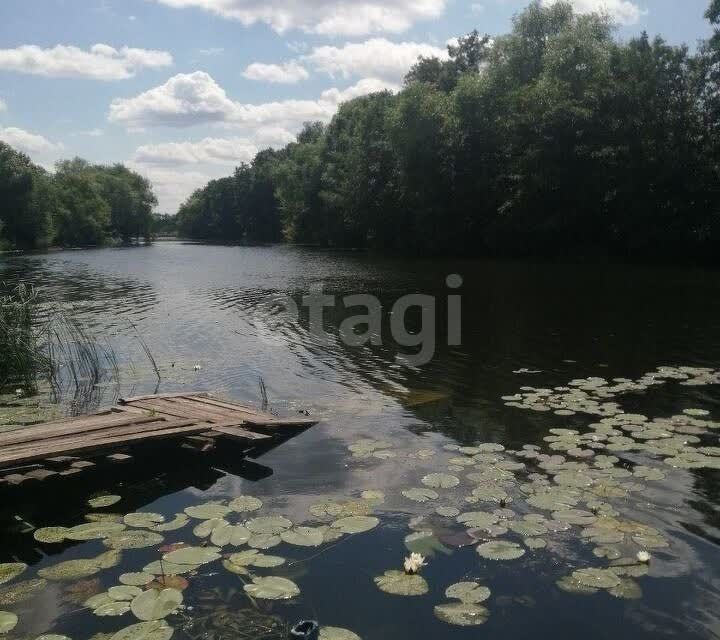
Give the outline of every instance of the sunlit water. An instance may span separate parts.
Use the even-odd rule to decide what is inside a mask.
[[[18,580],[33,578],[38,569],[72,558],[90,558],[106,550],[100,541],[48,545],[35,542],[31,527],[80,524],[88,511],[87,498],[105,492],[123,496],[110,512],[154,511],[171,517],[189,505],[246,494],[263,499],[262,515],[282,514],[297,524],[316,522],[307,509],[323,498],[358,497],[363,490],[383,490],[387,500],[375,509],[381,526],[314,549],[282,544],[265,552],[288,559],[282,568],[257,570],[258,575],[282,575],[298,583],[301,596],[282,602],[257,601],[258,612],[244,594],[242,581],[217,563],[201,567],[184,593],[186,609],[167,618],[177,638],[237,638],[251,611],[283,624],[306,618],[349,629],[365,639],[486,638],[710,638],[720,636],[719,471],[674,469],[655,458],[632,455],[633,461],[662,467],[666,479],[611,503],[622,515],[659,529],[671,547],[654,551],[649,575],[637,579],[643,598],[625,601],[602,591],[590,596],[567,594],[555,582],[578,568],[608,566],[592,554],[593,545],[580,539],[578,529],[545,536],[549,546],[508,562],[481,559],[453,519],[429,515],[437,505],[454,504],[462,510],[493,510],[489,505],[462,505],[473,486],[464,479],[434,503],[418,504],[400,495],[429,472],[444,471],[456,454],[443,446],[497,442],[510,449],[543,442],[551,427],[583,428],[595,420],[589,415],[561,416],[506,406],[500,397],[515,394],[524,386],[554,387],[585,376],[638,378],[660,366],[720,367],[720,272],[689,268],[483,262],[412,261],[294,248],[241,248],[198,246],[169,242],[141,248],[53,253],[0,259],[0,282],[28,281],[54,300],[68,304],[98,339],[111,345],[120,360],[120,378],[97,388],[94,404],[109,404],[121,395],[201,389],[259,404],[259,379],[264,380],[271,408],[284,416],[307,410],[320,424],[256,460],[242,460],[234,443],[221,443],[213,454],[196,454],[167,444],[138,452],[135,462],[10,490],[3,496],[0,562],[22,561],[31,566]],[[115,584],[120,573],[139,570],[160,555],[156,547],[125,551],[121,564],[80,582],[51,582],[36,597],[2,609],[17,612],[21,621],[8,637],[29,638],[52,631],[79,640],[137,623],[132,613],[99,618],[81,604],[86,598]],[[398,297],[412,292],[437,295],[438,316],[445,317],[446,275],[463,275],[463,345],[443,344],[444,321],[439,322],[436,355],[424,368],[410,368],[395,359],[401,351],[389,333],[388,311]],[[309,332],[307,318],[280,325],[267,313],[267,299],[288,294],[298,300],[318,284],[331,296],[372,293],[384,303],[382,346],[351,348],[338,340],[338,327],[349,312],[339,307],[324,314],[330,338],[323,343]],[[719,386],[687,387],[670,381],[653,389],[615,397],[625,411],[666,418],[691,407],[710,410],[710,419],[720,419]],[[422,573],[430,588],[427,596],[401,597],[380,592],[372,578],[402,566],[411,518],[426,516],[413,530],[434,530],[438,546]],[[491,588],[488,622],[478,627],[453,627],[435,618],[433,606],[446,602],[445,588],[461,580],[475,580]],[[365,437],[388,441],[395,458],[354,458],[347,447]],[[192,525],[165,535],[165,542],[199,542],[192,532]],[[160,383],[142,350],[141,339],[149,346],[160,370]],[[424,448],[436,453],[426,460],[406,456]],[[266,638],[284,637],[269,624]],[[503,539],[520,542],[522,537],[509,532]]]

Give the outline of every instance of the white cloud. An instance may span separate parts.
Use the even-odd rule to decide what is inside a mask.
[[[300,81],[307,79],[309,75],[306,69],[296,61],[293,60],[280,65],[274,64],[253,63],[249,65],[242,74],[246,78],[253,80],[273,83],[294,84]]]
[[[640,19],[647,12],[643,10],[635,3],[629,0],[569,0],[577,12],[581,13],[602,12],[607,14],[620,24],[625,25],[636,24]],[[543,5],[552,5],[560,0],[542,0]]]
[[[142,68],[160,68],[170,66],[174,60],[168,52],[126,47],[119,49],[101,43],[93,46],[87,51],[74,46],[58,45],[50,49],[44,49],[34,45],[25,45],[12,49],[0,49],[0,70],[12,71],[48,77],[67,78],[85,78],[105,81],[126,79],[132,77]]]
[[[25,130],[14,127],[9,127],[5,128],[0,128],[0,140],[19,150],[28,154],[45,153],[55,151],[62,149],[62,145],[53,143],[41,135],[31,133]]]
[[[221,177],[227,174],[226,168],[219,168],[217,172],[184,171],[166,168],[152,167],[131,162],[126,163],[128,167],[136,171],[150,180],[158,200],[158,211],[165,213],[175,213],[184,200],[195,190],[206,185],[211,179]]]
[[[250,162],[258,151],[258,147],[246,138],[207,138],[195,143],[187,141],[152,145],[144,145],[138,148],[133,161],[144,164],[169,165],[199,164],[204,163],[237,165],[243,162]]]
[[[95,128],[91,129],[78,131],[76,135],[91,137],[100,137],[104,135],[104,130],[99,128]]]
[[[405,31],[418,21],[438,18],[444,11],[447,0],[155,0],[172,8],[198,8],[209,11],[228,19],[236,20],[247,26],[260,22],[267,24],[277,32],[282,33],[294,29],[325,35],[360,35],[385,32],[396,33]]]
[[[297,130],[304,121],[317,120],[328,122],[337,109],[338,101],[385,89],[395,90],[398,86],[381,79],[367,78],[344,90],[333,89],[323,92],[319,100],[288,100],[257,104],[245,104],[231,100],[209,74],[200,71],[189,74],[179,74],[171,78],[164,84],[131,98],[113,100],[108,119],[132,129],[154,126],[186,127],[205,124],[221,124],[238,128],[261,127],[277,127],[289,130]]]
[[[446,59],[448,55],[446,50],[429,44],[413,42],[394,43],[382,38],[373,38],[361,43],[348,43],[341,47],[329,46],[317,47],[302,59],[309,63],[318,71],[334,76],[348,77],[352,76],[367,77],[375,77],[400,81],[420,56]]]
[[[7,111],[8,107],[7,108],[7,104],[1,97],[0,100],[0,112]]]

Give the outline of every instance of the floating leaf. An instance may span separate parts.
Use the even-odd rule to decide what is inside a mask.
[[[163,537],[159,534],[152,531],[140,530],[128,530],[115,535],[109,536],[103,540],[103,544],[112,549],[134,549],[145,548],[157,545],[163,542]]]
[[[95,558],[91,559],[78,559],[62,562],[39,570],[38,575],[44,578],[52,580],[74,580],[87,577],[98,573],[102,568]]]
[[[178,575],[191,572],[197,569],[201,565],[195,564],[185,564],[170,562],[164,560],[161,562],[158,560],[148,564],[143,568],[143,572],[151,573],[155,576],[160,575]]]
[[[194,527],[193,532],[195,536],[203,538],[210,536],[215,529],[222,526],[229,526],[229,522],[222,518],[212,518],[204,521]]]
[[[44,634],[39,636],[34,640],[72,640],[67,636],[57,634]]]
[[[121,496],[115,495],[104,495],[92,498],[87,501],[88,505],[94,508],[102,508],[114,505],[122,499]]]
[[[0,565],[0,585],[8,582],[23,573],[27,569],[27,565],[24,563],[4,563]]]
[[[546,548],[548,543],[544,539],[535,537],[529,537],[524,540],[525,545],[530,549],[534,550]]]
[[[215,547],[196,547],[188,546],[169,552],[163,556],[163,561],[167,561],[170,563],[181,565],[199,565],[212,562],[220,558],[219,548]]]
[[[424,485],[433,488],[439,488],[443,489],[452,488],[458,485],[460,481],[459,478],[453,475],[441,473],[432,473],[423,477],[421,481]]]
[[[320,630],[319,635],[319,640],[362,640],[358,635],[353,632],[343,628],[323,626]]]
[[[474,528],[483,529],[488,527],[497,523],[499,519],[498,515],[492,513],[480,511],[464,512],[458,516],[455,520],[469,528]]]
[[[608,590],[610,594],[617,598],[634,600],[642,598],[642,589],[635,581],[629,578],[623,578],[618,586],[613,587]]]
[[[209,502],[204,504],[188,507],[184,510],[187,515],[195,519],[208,520],[216,518],[223,518],[232,510],[228,507],[217,502]]]
[[[168,588],[159,591],[152,589],[143,592],[135,597],[131,603],[131,609],[134,615],[139,619],[144,621],[159,620],[164,618],[174,612],[183,603],[183,597],[182,592],[176,589]]]
[[[268,549],[279,545],[282,541],[279,535],[265,533],[267,534],[255,534],[251,536],[247,543],[249,547],[256,549]]]
[[[279,516],[265,516],[263,517],[259,517],[249,520],[245,525],[250,532],[257,534],[278,534],[292,527],[293,523],[286,518]]]
[[[376,527],[379,523],[379,519],[371,516],[352,516],[337,520],[331,524],[331,527],[347,534],[354,534],[366,532]]]
[[[477,553],[482,557],[491,560],[511,560],[519,558],[523,556],[525,552],[518,544],[506,541],[497,540],[482,544],[477,547]]]
[[[230,563],[236,567],[241,567],[252,566],[266,568],[279,566],[286,562],[284,558],[277,556],[263,554],[254,549],[252,549],[230,555],[226,562]],[[226,566],[231,571],[234,569]]]
[[[376,490],[366,490],[361,493],[362,499],[378,504],[382,503],[385,499],[385,495],[382,491]]]
[[[146,572],[137,572],[133,573],[124,573],[119,576],[119,580],[122,584],[132,586],[143,586],[154,579],[154,575]]]
[[[130,611],[130,602],[126,601],[111,601],[94,608],[93,613],[98,616],[102,617],[111,616],[120,616]]]
[[[213,529],[210,539],[212,544],[221,547],[228,545],[235,546],[241,546],[250,540],[251,534],[247,528],[241,525],[231,525],[227,523]]]
[[[17,615],[11,612],[4,611],[0,611],[0,634],[5,634],[15,628],[18,622],[18,618]]]
[[[423,595],[427,593],[429,589],[428,585],[424,578],[418,574],[407,574],[403,571],[395,570],[388,570],[381,576],[374,578],[374,580],[379,589],[387,593],[404,596],[414,596]]]
[[[488,599],[491,593],[490,589],[477,583],[468,581],[456,583],[448,587],[445,592],[446,597],[459,600],[462,602],[470,604],[477,604],[483,602]]]
[[[125,524],[112,522],[91,522],[74,526],[66,530],[65,535],[67,539],[78,541],[82,541],[105,538],[109,536],[117,534],[125,529]]]
[[[610,569],[588,568],[574,571],[571,577],[581,585],[593,588],[608,589],[618,586],[622,580]]]
[[[433,490],[428,488],[412,488],[401,492],[403,496],[413,501],[423,503],[432,500],[439,498],[439,494]]]
[[[175,631],[162,620],[135,624],[121,630],[114,634],[110,640],[169,640]]]
[[[149,512],[140,512],[136,513],[131,513],[124,516],[123,521],[127,526],[139,528],[154,528],[159,524],[164,523],[165,519],[161,514]]]
[[[179,529],[187,525],[189,518],[186,514],[182,513],[183,514],[176,514],[175,518],[171,521],[153,526],[151,529],[155,531],[165,532]]]
[[[489,616],[489,611],[484,607],[477,604],[459,602],[439,605],[434,607],[434,612],[437,618],[446,623],[459,626],[475,626],[480,625],[486,622]]]
[[[130,601],[143,592],[137,586],[125,585],[113,586],[107,592],[110,598],[115,601]]]
[[[34,539],[40,542],[47,543],[59,543],[65,540],[68,528],[64,527],[44,527],[36,530],[33,535]]]
[[[255,577],[252,584],[246,584],[243,589],[251,596],[258,599],[277,600],[283,600],[290,599],[300,594],[300,590],[296,584],[290,580],[280,577],[272,576],[270,577]]]
[[[258,510],[262,507],[263,503],[260,499],[250,496],[238,496],[229,503],[229,509],[235,512],[250,512]]]
[[[36,578],[19,582],[0,589],[0,605],[11,606],[29,599],[43,591],[47,584],[47,580],[40,578]]]
[[[454,517],[459,516],[460,512],[457,508],[448,506],[442,506],[437,508],[435,512],[439,515],[445,517]]]
[[[325,527],[314,528],[308,527],[296,527],[293,529],[281,532],[281,537],[283,541],[289,544],[306,547],[316,547],[321,546],[324,542]]]

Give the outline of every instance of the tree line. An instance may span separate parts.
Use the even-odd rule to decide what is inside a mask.
[[[205,240],[264,242],[286,241],[336,247],[360,247],[391,251],[480,255],[604,253],[666,257],[716,257],[720,234],[720,0],[714,0],[706,14],[715,34],[691,52],[687,46],[674,46],[644,33],[625,42],[617,39],[608,16],[576,14],[569,3],[544,4],[536,0],[514,18],[511,33],[492,39],[475,31],[448,47],[449,59],[420,58],[408,74],[400,93],[377,92],[342,104],[330,124],[307,123],[295,142],[278,151],[264,151],[229,177],[213,181],[191,195],[178,211],[178,229],[182,235]]]
[[[0,247],[28,249],[50,246],[96,246],[114,242],[128,242],[141,237],[149,240],[152,232],[153,209],[157,203],[150,182],[121,164],[109,166],[91,164],[79,158],[58,162],[53,173],[32,163],[29,157],[0,141]]]

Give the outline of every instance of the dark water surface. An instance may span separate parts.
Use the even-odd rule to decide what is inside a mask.
[[[462,483],[433,502],[418,504],[400,495],[429,472],[447,472],[448,460],[459,455],[442,447],[493,442],[512,448],[544,443],[550,427],[583,429],[597,419],[588,415],[561,416],[506,406],[500,397],[518,393],[524,385],[549,388],[588,376],[638,378],[662,365],[720,368],[720,272],[693,268],[481,262],[409,261],[295,248],[229,248],[166,242],[143,248],[95,250],[0,258],[0,282],[28,281],[57,301],[70,304],[87,329],[114,348],[120,362],[120,380],[97,388],[95,404],[110,404],[120,395],[156,392],[157,381],[137,336],[148,344],[161,372],[159,391],[206,390],[257,404],[261,377],[272,408],[285,416],[304,409],[322,420],[318,426],[256,460],[242,461],[230,442],[212,454],[168,453],[168,445],[140,453],[134,462],[66,480],[54,480],[6,493],[1,506],[0,562],[22,561],[31,566],[18,580],[34,577],[36,570],[71,558],[90,558],[106,550],[101,541],[41,545],[15,516],[35,527],[82,523],[88,497],[104,492],[121,494],[123,501],[105,511],[153,511],[171,518],[189,505],[246,494],[263,499],[262,515],[283,515],[297,524],[318,522],[307,509],[324,498],[357,498],[363,490],[383,490],[387,499],[375,509],[381,526],[314,549],[282,544],[265,552],[288,559],[282,568],[257,570],[258,575],[283,575],[299,584],[301,596],[285,602],[257,602],[257,611],[244,594],[241,580],[216,563],[202,567],[184,594],[188,609],[168,618],[177,638],[239,638],[235,624],[246,625],[249,616],[277,616],[277,624],[311,616],[323,624],[350,629],[366,640],[432,638],[720,638],[720,470],[676,469],[649,455],[629,454],[628,461],[661,468],[666,478],[611,502],[621,516],[658,528],[671,546],[653,551],[649,575],[637,578],[643,597],[628,601],[601,590],[593,595],[567,594],[555,582],[578,568],[607,566],[577,529],[543,536],[549,544],[516,560],[495,562],[481,558],[452,519],[431,515],[436,506],[452,504],[463,510],[493,510],[491,504],[462,504],[474,486],[457,471]],[[118,617],[97,617],[81,605],[85,597],[119,583],[116,577],[158,558],[158,548],[125,550],[121,564],[73,587],[73,582],[51,582],[38,596],[14,606],[0,605],[19,614],[20,622],[8,638],[33,638],[43,633],[60,633],[77,640],[114,632],[138,621],[131,612]],[[447,346],[441,320],[435,358],[423,368],[407,367],[396,360],[399,348],[388,331],[389,309],[400,296],[413,292],[436,295],[439,317],[445,315],[446,275],[463,275],[463,345]],[[324,314],[331,338],[324,344],[308,330],[307,318],[281,326],[267,313],[267,299],[282,294],[299,299],[320,283],[327,295],[375,294],[385,306],[381,346],[353,348],[340,343],[337,327],[348,312],[339,307]],[[720,419],[720,386],[685,386],[672,382],[614,398],[625,411],[666,418],[693,407],[710,411],[710,419]],[[434,530],[438,546],[422,573],[430,588],[427,596],[399,597],[378,591],[372,578],[402,566],[410,523],[417,530]],[[435,618],[433,606],[446,602],[445,587],[463,580],[476,580],[491,589],[488,622],[478,627],[453,627]],[[353,458],[347,447],[363,437],[387,441],[394,458]],[[165,544],[180,541],[198,544],[190,526],[165,534]],[[247,637],[280,638],[268,621],[266,633]],[[432,450],[432,458],[407,457],[419,450]],[[523,541],[512,531],[502,539]],[[718,445],[713,435],[702,444]],[[512,373],[524,368],[538,373]]]

